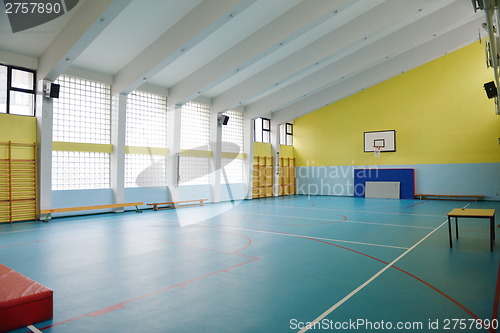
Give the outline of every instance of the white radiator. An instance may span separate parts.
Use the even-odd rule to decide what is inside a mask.
[[[383,181],[377,182],[371,182],[367,181],[365,184],[365,198],[385,198],[400,199],[400,182],[387,182]]]

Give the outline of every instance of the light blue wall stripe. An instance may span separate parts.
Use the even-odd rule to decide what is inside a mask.
[[[484,195],[486,200],[500,200],[500,163],[469,163],[465,164],[401,165],[367,166],[329,166],[297,167],[297,194],[353,196],[353,185],[354,181],[353,174],[355,168],[415,168],[416,180],[416,192],[428,194],[475,195]]]

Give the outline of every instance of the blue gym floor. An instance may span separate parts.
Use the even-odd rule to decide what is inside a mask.
[[[36,328],[44,332],[300,332],[496,332],[484,327],[498,316],[500,289],[499,263],[500,255],[500,239],[491,253],[489,247],[489,222],[485,219],[459,219],[460,237],[450,250],[446,217],[450,209],[463,207],[500,209],[500,202],[427,201],[314,196],[290,196],[170,210],[116,213],[52,219],[49,223],[35,222],[0,225],[0,262],[54,290],[54,320],[35,324]],[[500,229],[495,225],[498,240]],[[14,332],[29,332],[23,328]],[[478,320],[485,320],[482,328]]]

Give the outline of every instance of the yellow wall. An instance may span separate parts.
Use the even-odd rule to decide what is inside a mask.
[[[272,157],[272,147],[270,143],[266,143],[254,142],[254,156],[265,156]]]
[[[34,117],[22,116],[6,114],[0,114],[0,142],[6,142],[10,141],[20,143],[31,143],[36,142],[36,118]]]
[[[280,145],[280,152],[279,156],[282,158],[294,158],[294,148],[293,146],[285,145]]]
[[[298,166],[346,165],[434,164],[453,163],[477,163],[500,162],[500,149],[498,141],[500,137],[500,116],[495,115],[493,100],[488,100],[482,85],[493,80],[492,70],[485,67],[484,45],[477,42],[333,104],[294,120],[294,140],[295,154]],[[372,153],[365,153],[363,141],[364,131],[396,130],[396,152],[381,153],[381,158],[375,158]]]
[[[37,133],[36,118],[34,117],[5,114],[0,114],[0,142],[4,143],[9,141],[17,143],[32,143],[36,142]],[[17,147],[13,152],[12,158],[21,159],[28,158],[32,158],[32,151],[30,150]],[[8,157],[8,150],[6,145],[0,145],[0,158],[4,159]]]

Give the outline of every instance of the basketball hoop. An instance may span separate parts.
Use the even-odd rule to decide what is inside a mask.
[[[374,150],[374,156],[375,158],[379,158],[380,156],[380,154],[382,146],[373,146]]]

